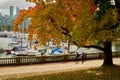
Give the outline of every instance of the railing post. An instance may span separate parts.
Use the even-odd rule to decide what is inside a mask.
[[[20,63],[20,57],[16,57],[15,60],[16,58],[16,65],[19,65]]]
[[[63,61],[67,61],[68,60],[68,56],[70,55],[64,55],[63,57]]]
[[[119,57],[118,52],[115,52],[115,57]]]
[[[41,61],[43,64],[46,60],[46,56],[42,56],[41,59]]]
[[[103,54],[101,53],[99,53],[99,58],[102,59],[103,58]]]

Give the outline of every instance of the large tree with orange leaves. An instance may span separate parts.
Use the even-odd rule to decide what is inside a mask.
[[[48,38],[54,38],[57,42],[64,39],[67,39],[72,41],[72,37],[71,37],[77,25],[77,23],[81,23],[79,22],[83,20],[79,20],[84,18],[81,18],[82,15],[86,14],[88,15],[83,17],[86,17],[90,15],[90,11],[92,12],[94,10],[89,10],[91,9],[91,2],[88,2],[87,0],[83,2],[84,1],[75,1],[77,0],[69,1],[70,0],[63,1],[57,0],[56,3],[52,4],[51,3],[52,0],[47,0],[47,3],[44,3],[43,0],[26,0],[29,1],[37,3],[35,4],[37,5],[33,8],[29,8],[28,10],[21,10],[21,12],[16,20],[15,19],[14,26],[15,26],[14,29],[15,30],[19,29],[17,28],[18,24],[20,24],[23,19],[24,21],[24,17],[30,17],[31,19],[31,23],[29,27],[28,28],[28,32],[30,36],[30,39],[32,39],[32,35],[37,33],[38,35],[38,37],[41,41],[41,43],[44,43],[50,39]],[[58,34],[55,34],[56,33]]]
[[[38,38],[39,40],[40,38],[41,43],[45,43],[44,44],[51,38],[55,39],[57,41],[66,40],[66,39],[70,41],[72,43],[76,44],[77,46],[92,47],[102,50],[104,53],[105,54],[104,61],[103,65],[113,65],[112,59],[111,42],[115,40],[116,38],[120,37],[118,34],[119,34],[119,26],[114,26],[117,22],[118,24],[118,13],[116,8],[108,8],[110,5],[111,6],[109,2],[110,0],[107,0],[108,2],[104,1],[94,0],[96,4],[96,2],[98,2],[95,6],[93,0],[56,0],[56,3],[52,4],[48,4],[50,0],[48,0],[47,4],[46,4],[42,1],[44,0],[26,0],[36,2],[36,6],[33,8],[28,9],[30,10],[26,10],[27,14],[24,16],[32,18],[31,19],[31,23],[29,27],[28,28],[28,33],[32,36],[33,34],[37,34]],[[94,18],[100,17],[100,15],[96,14],[101,11],[97,11],[97,12],[94,10],[98,7],[96,7],[98,4],[101,4],[99,7],[103,4],[100,3],[102,2],[109,5],[109,6],[106,6],[107,9],[105,10],[103,15],[101,16],[101,20],[98,20],[98,23],[97,20]],[[103,44],[101,45],[91,44],[91,42],[96,42],[94,41],[98,41]],[[105,6],[104,4],[103,6]],[[102,9],[104,9],[103,7]],[[94,13],[95,11],[96,13]]]
[[[65,1],[57,0],[56,3],[52,4],[46,4],[43,2],[37,3],[36,7],[35,8],[34,12],[36,12],[36,13],[33,18],[32,16],[32,21],[30,22],[34,23],[29,26],[34,26],[37,27],[33,29],[37,29],[37,32],[39,37],[38,37],[41,41],[42,43],[47,42],[49,38],[46,36],[51,36],[51,38],[53,38],[58,42],[62,40],[68,40],[70,42],[75,42],[79,39],[73,36],[77,35],[75,34],[78,26],[81,27],[88,26],[86,25],[90,24],[91,13],[92,15],[96,7],[94,6],[92,1],[81,1],[73,0],[71,1],[67,0]],[[86,42],[83,37],[82,41],[83,43],[87,43]],[[32,29],[33,31],[32,27],[29,27],[28,30],[28,31],[32,32],[29,29]],[[81,46],[81,43],[82,42],[79,42],[78,46]],[[82,34],[82,31],[85,31],[83,30],[81,30],[79,33]],[[49,3],[48,1],[47,3]],[[82,29],[84,28],[80,28]],[[43,40],[44,42],[42,42]]]
[[[76,46],[82,46],[89,41],[85,39],[88,38],[89,29],[88,25],[92,24],[91,23],[91,17],[96,8],[96,7],[93,2],[94,1],[82,0],[56,0],[56,2],[55,3],[51,3],[52,0],[47,0],[47,2],[45,2],[42,0],[26,0],[28,1],[37,3],[35,4],[37,5],[33,8],[30,7],[28,10],[22,10],[18,17],[19,18],[15,20],[14,25],[15,23],[14,29],[17,30],[17,25],[21,23],[18,23],[22,21],[24,17],[29,18],[31,18],[31,22],[28,28],[28,31],[30,39],[32,40],[33,35],[36,34],[37,34],[37,38],[41,41],[42,44],[45,44],[48,40],[52,38],[53,39],[57,41],[55,42],[58,42],[62,40],[68,40],[70,44],[71,43],[74,43],[78,45]],[[87,27],[87,31],[86,29]],[[81,37],[78,37],[79,36]],[[68,46],[69,48],[69,45]]]

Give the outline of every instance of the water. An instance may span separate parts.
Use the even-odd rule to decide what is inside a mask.
[[[0,37],[0,49],[9,49],[13,48],[9,45],[11,41],[12,42],[19,41],[19,39],[13,38],[6,38]],[[27,39],[23,39],[22,44],[24,46],[28,45],[28,40]],[[18,45],[20,46],[20,42]]]
[[[10,46],[7,45],[12,41],[12,38],[0,38],[0,49],[10,49]]]

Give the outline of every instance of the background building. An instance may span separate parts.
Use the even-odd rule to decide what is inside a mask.
[[[16,15],[20,14],[19,13],[19,9],[20,11],[19,7],[16,7]]]
[[[9,31],[10,30],[11,32],[13,29],[13,23],[14,21],[17,17],[19,13],[20,8],[18,7],[15,8],[14,6],[10,6],[9,9],[9,14],[2,15],[0,12],[0,31],[8,30],[8,27],[10,27]],[[30,23],[30,19],[25,19],[24,21],[20,26],[25,30],[26,30]],[[14,12],[15,12],[15,13],[14,14]]]
[[[14,6],[10,6],[10,12],[9,10],[10,14],[9,12],[11,18],[12,17],[14,16]]]

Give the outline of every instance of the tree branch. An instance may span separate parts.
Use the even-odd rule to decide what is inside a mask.
[[[101,47],[96,45],[90,45],[88,46],[84,46],[82,47],[89,48],[94,48],[104,51],[104,48]]]

